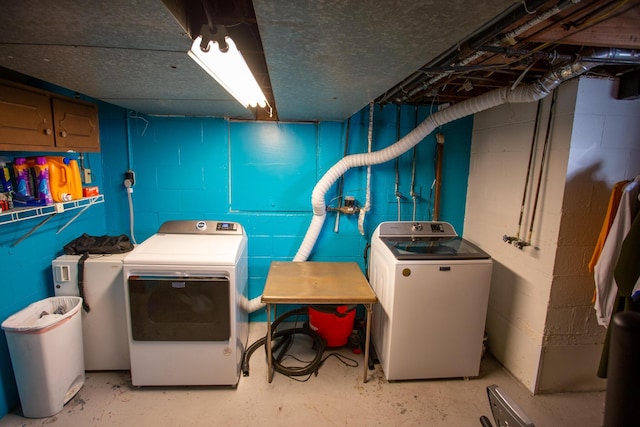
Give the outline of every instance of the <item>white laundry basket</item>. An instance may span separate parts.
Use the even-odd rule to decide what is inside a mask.
[[[84,367],[81,312],[82,298],[71,296],[49,298],[34,303],[7,318],[1,326],[5,331],[24,417],[39,418],[51,416],[61,411],[64,405],[77,393],[84,383]]]

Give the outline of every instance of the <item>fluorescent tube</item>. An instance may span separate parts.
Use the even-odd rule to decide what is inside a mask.
[[[194,41],[188,55],[233,96],[246,108],[259,106],[263,108],[267,106],[268,102],[240,52],[231,38],[224,37],[229,49],[225,52],[221,52],[217,42],[211,41],[208,42],[208,49],[205,53],[200,47],[202,36],[198,36]]]

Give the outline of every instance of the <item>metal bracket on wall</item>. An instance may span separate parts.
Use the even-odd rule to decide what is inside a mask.
[[[0,213],[0,225],[47,216],[44,220],[39,223],[12,244],[13,248],[20,243],[45,224],[57,214],[72,210],[81,209],[77,214],[58,230],[56,234],[58,234],[71,224],[91,206],[104,202],[104,194],[66,202],[56,203],[52,205],[45,206],[18,208]]]

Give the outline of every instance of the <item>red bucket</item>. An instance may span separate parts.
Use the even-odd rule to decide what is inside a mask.
[[[354,323],[356,305],[326,305],[310,305],[308,311],[310,328],[326,340],[328,347],[337,347],[344,346],[352,332]]]

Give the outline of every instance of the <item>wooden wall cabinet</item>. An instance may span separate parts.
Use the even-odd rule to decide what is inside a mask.
[[[10,82],[0,81],[0,150],[11,151],[69,151],[100,152],[98,117],[98,109],[96,104],[54,94],[49,92]]]
[[[81,101],[70,98],[63,98],[54,96],[52,99],[52,106],[56,147],[66,150],[70,149],[83,152],[100,150],[99,141],[98,110],[96,104]]]

